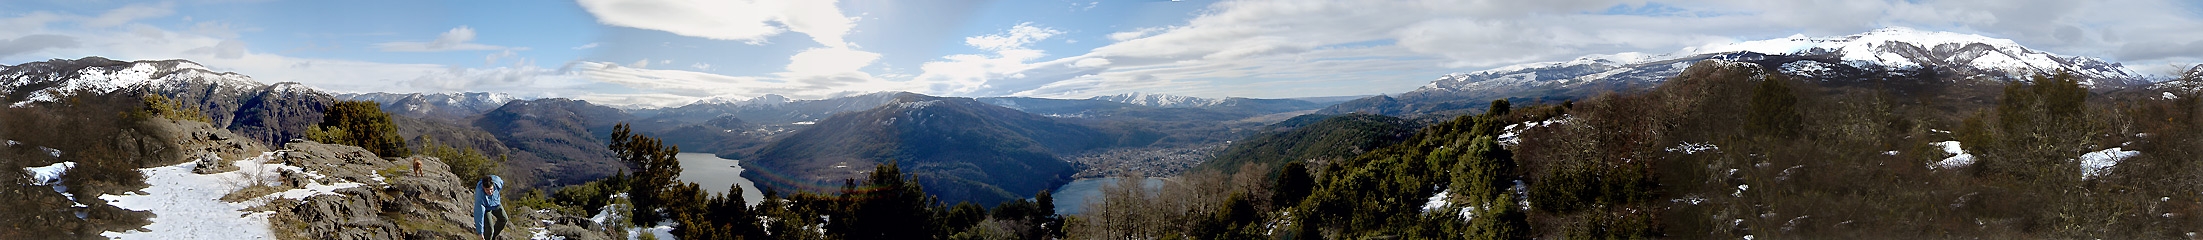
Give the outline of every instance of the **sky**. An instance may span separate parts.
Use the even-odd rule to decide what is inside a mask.
[[[2169,75],[2203,61],[2203,0],[1894,0],[1713,0],[1691,1],[1570,0],[1372,0],[1368,1],[1058,0],[975,1],[813,0],[500,0],[432,1],[176,0],[168,1],[69,0],[12,0],[0,2],[0,64],[99,56],[122,60],[188,59],[218,71],[240,72],[262,82],[298,82],[331,92],[500,92],[535,98],[561,97],[626,107],[669,107],[709,98],[746,99],[771,93],[801,100],[883,91],[903,91],[942,96],[1080,98],[1136,92],[1190,96],[1276,98],[1392,94],[1413,90],[1444,74],[1621,52],[1671,52],[1682,48],[1792,36],[1843,36],[1891,26],[2008,38],[2036,50],[2117,61],[2147,74]]]

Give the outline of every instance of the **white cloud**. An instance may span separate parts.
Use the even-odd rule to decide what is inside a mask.
[[[1014,26],[1000,34],[996,34],[968,37],[964,40],[966,44],[982,50],[995,51],[1022,48],[1040,40],[1049,38],[1064,32],[1048,28],[1036,27],[1029,22],[1025,22]]]
[[[878,59],[880,55],[875,53],[838,48],[813,48],[801,52],[790,57],[791,63],[784,68],[787,72],[794,74],[807,75],[834,74],[860,72],[858,70]]]
[[[501,59],[508,59],[513,58],[518,56],[517,52],[511,49],[507,49],[499,52],[490,54],[485,56],[485,65],[494,65],[498,63]]]
[[[1119,42],[1141,38],[1164,30],[1163,28],[1141,28],[1134,31],[1118,32],[1112,33],[1106,36],[1110,39]]]
[[[0,39],[0,57],[4,57],[48,49],[53,48],[73,48],[79,46],[79,42],[73,37],[61,35],[43,34],[25,36],[13,39]]]
[[[1076,67],[1084,68],[1103,67],[1108,65],[1112,62],[1104,58],[1086,58],[1074,61],[1071,66]]]
[[[915,83],[904,81],[891,81],[861,76],[833,75],[801,76],[779,78],[763,77],[730,76],[682,70],[645,69],[600,62],[579,62],[570,67],[592,81],[607,83],[648,92],[641,95],[600,95],[601,99],[586,99],[594,102],[601,101],[649,100],[657,102],[629,102],[642,105],[663,106],[683,103],[706,97],[723,97],[746,98],[774,94],[800,99],[821,99],[851,92],[901,91],[918,87]]]
[[[31,12],[16,17],[0,19],[0,29],[9,29],[12,31],[4,32],[0,32],[0,37],[18,37],[12,34],[24,34],[43,31],[48,24],[65,20],[66,16],[61,15],[48,12]]]
[[[699,62],[691,64],[691,68],[697,69],[699,71],[707,71],[711,70],[712,66],[711,64],[700,62]]]
[[[1029,76],[1022,73],[1035,67],[1027,62],[1046,56],[1042,50],[1028,49],[1029,45],[1062,33],[1051,28],[1039,27],[1029,23],[1021,23],[999,33],[979,36],[967,37],[965,44],[978,49],[992,51],[994,56],[967,54],[952,55],[943,57],[943,61],[926,62],[919,67],[923,72],[912,80],[928,84],[926,91],[953,95],[986,94],[978,91],[991,87],[990,81],[1025,78]]]
[[[806,34],[816,42],[831,48],[842,48],[850,46],[843,38],[854,25],[854,18],[846,17],[835,4],[836,0],[773,0],[727,1],[649,0],[578,0],[580,6],[606,25],[663,31],[679,35],[719,40],[733,40],[756,44],[765,44],[765,38],[789,31]]]
[[[484,50],[501,50],[514,49],[525,50],[525,48],[515,48],[480,44],[471,42],[477,35],[472,28],[465,26],[460,26],[439,35],[436,39],[428,42],[390,42],[374,44],[381,50],[388,52],[432,52],[455,51]]]
[[[168,2],[164,2],[156,5],[142,4],[133,4],[105,12],[102,14],[82,22],[83,25],[96,28],[101,28],[119,26],[140,19],[165,16],[173,14],[173,3]]]
[[[599,46],[599,43],[591,42],[593,43],[590,43],[574,47],[571,49],[578,50],[583,50],[595,48]]]

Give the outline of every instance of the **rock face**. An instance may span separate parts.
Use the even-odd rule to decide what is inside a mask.
[[[255,156],[268,150],[265,146],[252,139],[243,137],[203,122],[160,119],[151,121],[161,121],[164,126],[156,128],[167,131],[166,136],[173,136],[173,141],[183,148],[180,158],[201,162],[194,173],[207,174],[231,171],[239,168],[231,164],[226,164],[227,159],[241,159]]]

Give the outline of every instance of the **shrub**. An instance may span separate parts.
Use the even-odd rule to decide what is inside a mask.
[[[330,107],[319,125],[309,127],[307,134],[308,138],[322,143],[359,146],[384,157],[399,157],[411,155],[403,138],[399,135],[390,115],[381,111],[378,103],[370,101],[341,101]]]

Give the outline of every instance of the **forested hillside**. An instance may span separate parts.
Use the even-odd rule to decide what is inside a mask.
[[[2191,214],[2203,201],[2191,193],[2203,186],[2187,177],[2203,167],[2191,157],[2199,146],[2196,91],[2172,90],[2090,92],[2065,74],[2042,74],[2000,86],[1957,85],[1934,88],[1896,88],[1889,84],[1834,84],[1793,80],[1750,64],[1704,60],[1656,88],[1601,95],[1579,101],[1539,104],[1511,111],[1501,108],[1427,127],[1402,143],[1337,162],[1291,162],[1270,180],[1198,172],[1169,181],[1152,195],[1123,185],[1106,190],[1105,200],[1067,223],[1072,236],[1111,238],[1526,238],[1952,238],[2178,238],[2203,225]]]

